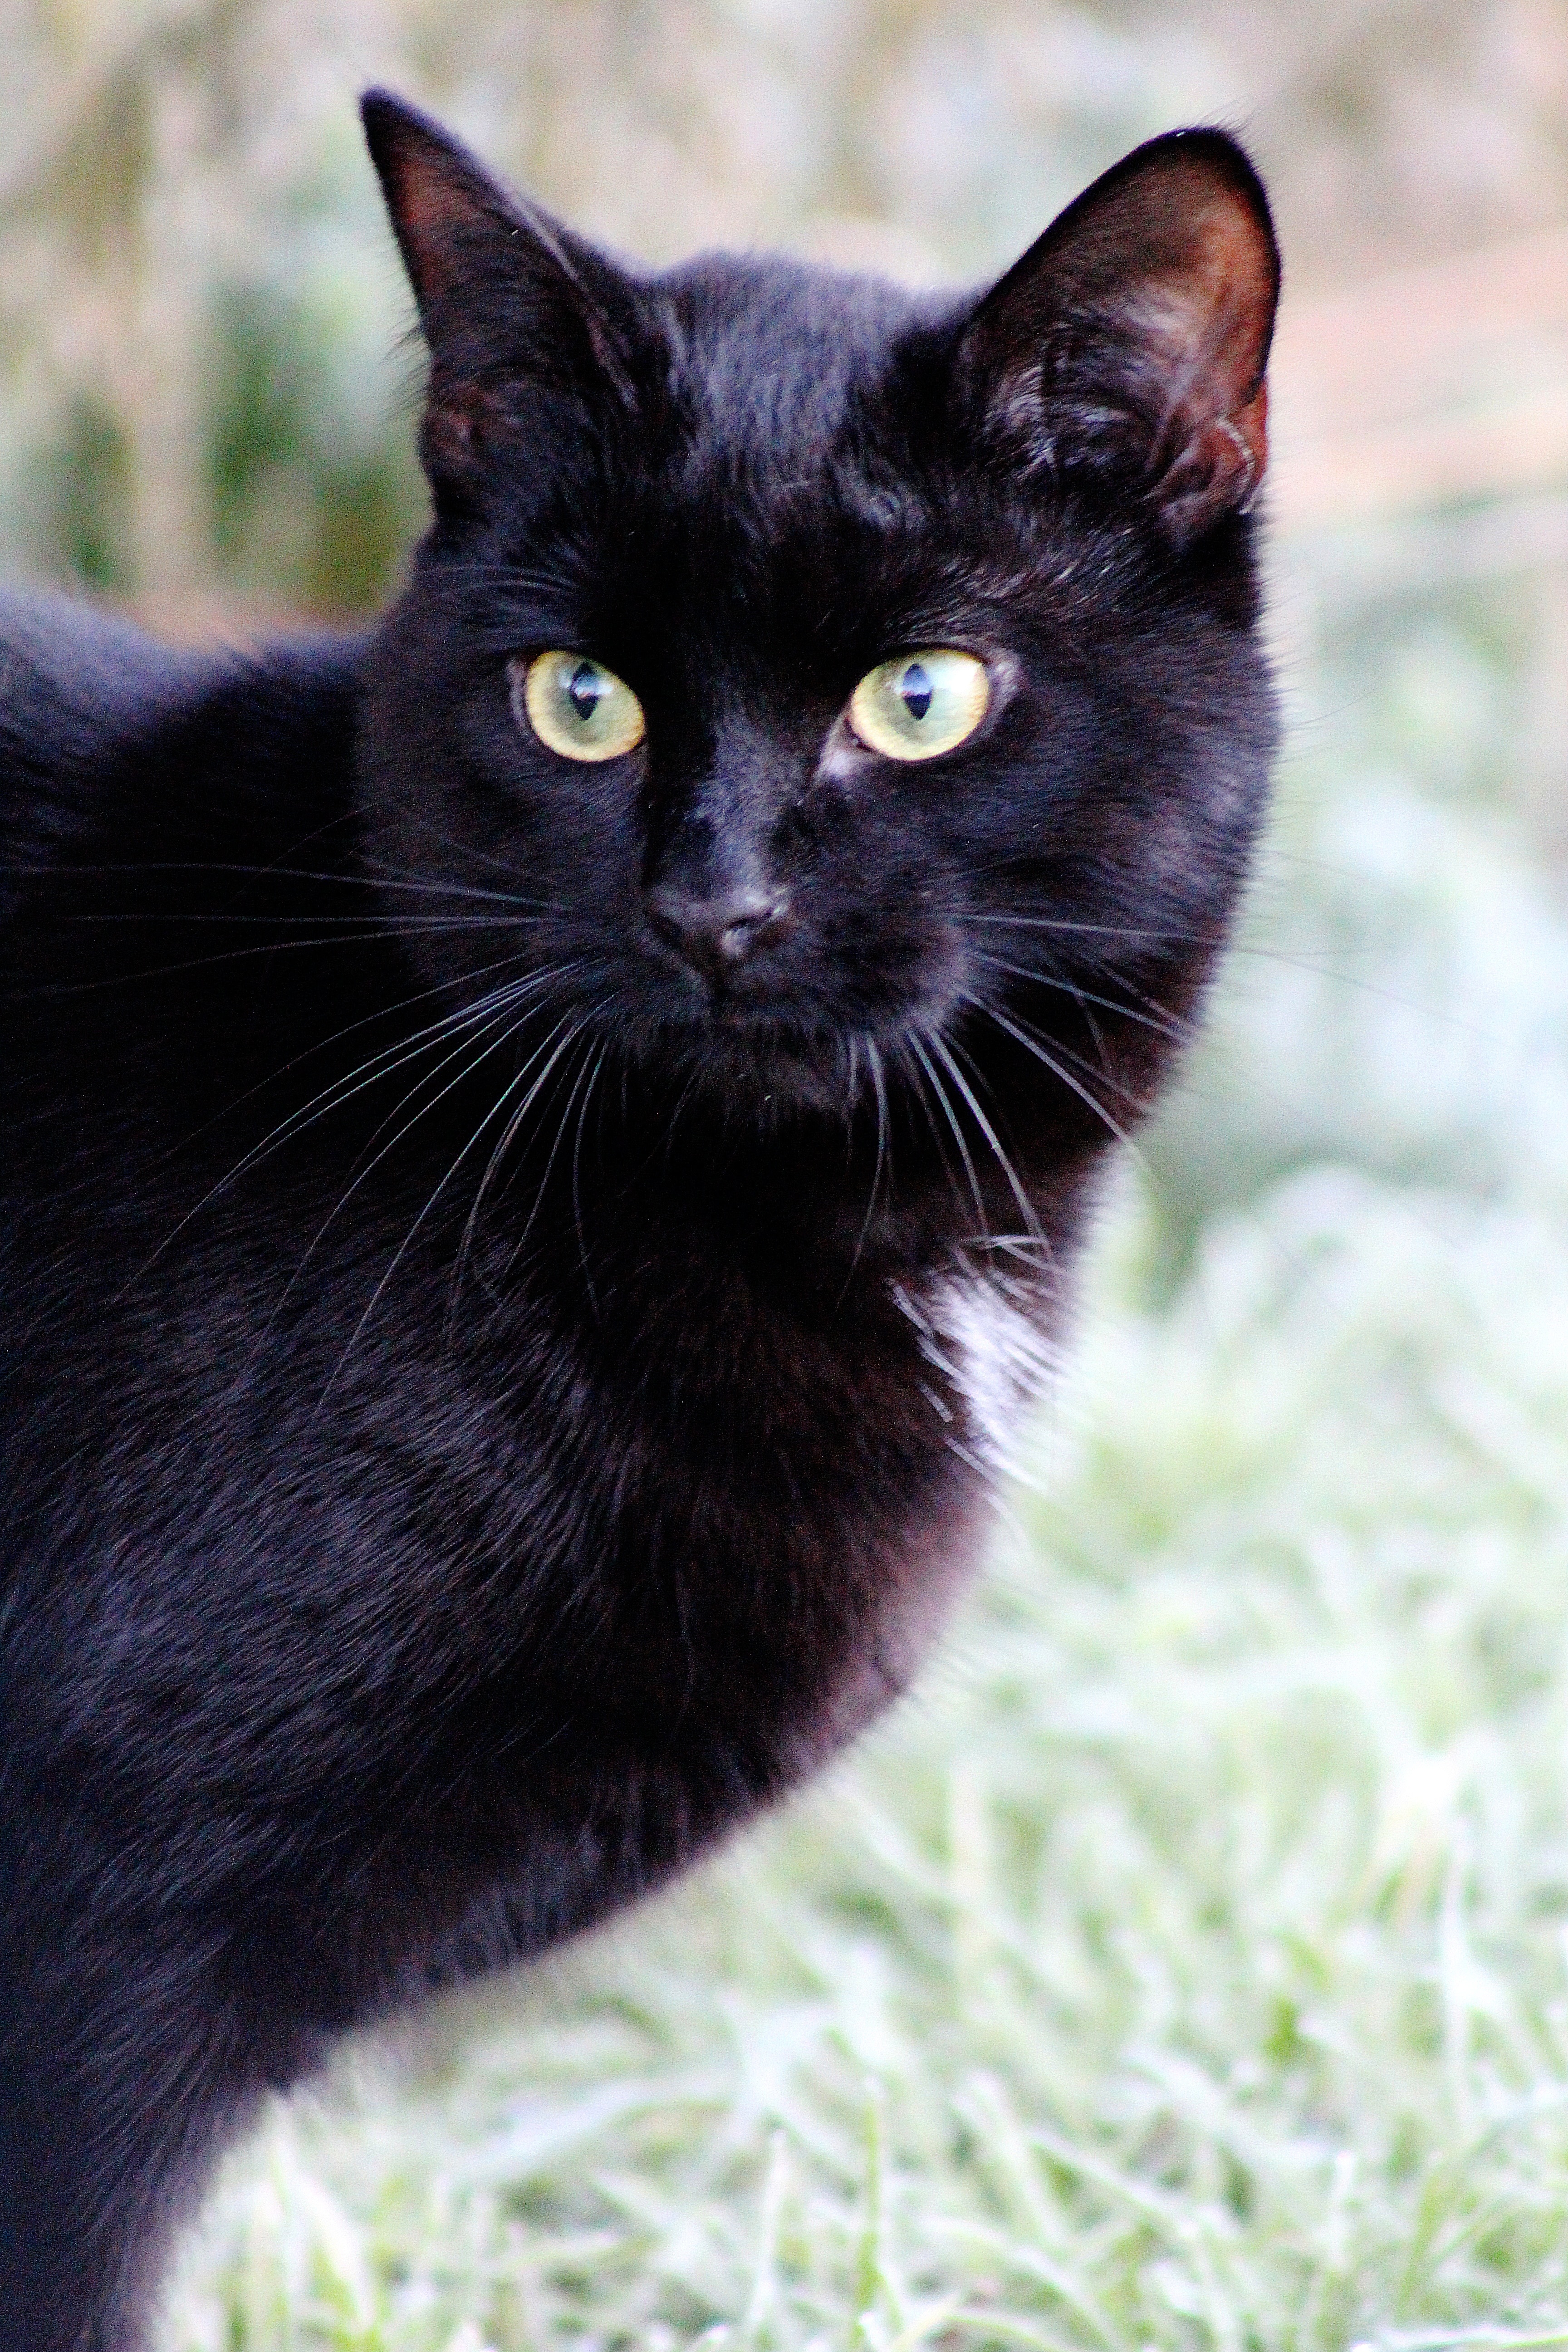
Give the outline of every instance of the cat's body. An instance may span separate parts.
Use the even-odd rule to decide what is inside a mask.
[[[5,1019],[0,1654],[0,2347],[41,2352],[139,2347],[167,2226],[258,2090],[297,2079],[343,2025],[552,1942],[639,1894],[812,1769],[901,1689],[977,1548],[997,1455],[1053,1342],[1069,1259],[1110,1137],[1149,1101],[1221,940],[1258,817],[1273,729],[1242,500],[1261,464],[1260,382],[1277,276],[1261,194],[1230,142],[1202,133],[1100,184],[1141,264],[1117,264],[1092,195],[1054,261],[1073,325],[1051,381],[1018,360],[1051,345],[1037,288],[940,306],[777,265],[710,264],[634,282],[498,197],[429,128],[383,100],[369,123],[435,355],[425,446],[438,516],[405,597],[375,636],[199,661],[53,606],[0,606],[0,974]],[[854,681],[905,647],[958,647],[984,714],[943,757],[879,757],[842,715]],[[647,732],[625,755],[559,757],[530,733],[526,661],[563,645],[635,688]],[[1147,289],[1194,284],[1204,366],[1227,391],[1202,411]],[[1105,363],[1109,293],[1138,289]],[[1205,204],[1231,240],[1216,296]]]

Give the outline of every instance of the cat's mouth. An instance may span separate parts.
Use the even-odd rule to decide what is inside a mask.
[[[680,1089],[718,1093],[737,1108],[776,1113],[793,1109],[841,1113],[848,1109],[856,1093],[855,1072],[865,1050],[854,1034],[838,1027],[763,1018],[737,1007],[720,1004],[704,1019],[662,1023],[650,1044],[652,1059],[666,1063]]]
[[[663,1068],[676,1094],[705,1094],[720,1097],[735,1111],[766,1119],[798,1114],[846,1118],[876,1097],[910,1051],[911,1040],[933,1026],[907,1015],[850,1021],[762,1013],[753,1006],[719,1000],[702,1016],[662,1020],[651,1027],[639,1055],[647,1068]]]
[[[879,955],[869,958],[856,939],[847,958],[829,950],[816,959],[826,968],[816,975],[802,974],[800,927],[783,892],[755,918],[759,936],[746,939],[742,953],[716,951],[705,969],[688,943],[678,979],[660,954],[663,1003],[652,1007],[638,1058],[672,1067],[680,1086],[773,1116],[790,1109],[842,1116],[874,1097],[885,1072],[904,1062],[921,1041],[948,1027],[965,998],[967,975],[961,943],[952,930],[878,940]]]

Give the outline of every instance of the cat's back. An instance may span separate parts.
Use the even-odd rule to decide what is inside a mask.
[[[16,885],[30,869],[52,864],[59,850],[90,822],[97,780],[138,736],[155,731],[159,718],[200,693],[204,666],[161,646],[128,623],[53,595],[0,592],[0,900],[16,898]]]
[[[0,919],[13,916],[50,874],[86,856],[145,857],[150,819],[159,816],[190,831],[193,852],[221,814],[247,831],[272,808],[286,832],[296,802],[344,790],[352,747],[358,638],[320,637],[280,645],[258,655],[171,648],[123,619],[50,594],[0,591]]]

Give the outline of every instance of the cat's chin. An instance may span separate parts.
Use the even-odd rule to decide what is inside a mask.
[[[732,1116],[752,1117],[763,1125],[795,1116],[847,1118],[869,1084],[872,1059],[880,1047],[857,1034],[830,1026],[810,1031],[765,1022],[707,1022],[661,1024],[648,1038],[642,1058],[646,1068],[664,1071],[679,1092],[708,1094],[722,1100]]]

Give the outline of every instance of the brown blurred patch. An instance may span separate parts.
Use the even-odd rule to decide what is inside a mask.
[[[1276,397],[1275,512],[1287,531],[1309,530],[1568,488],[1568,225],[1394,274],[1283,308],[1271,370]]]

